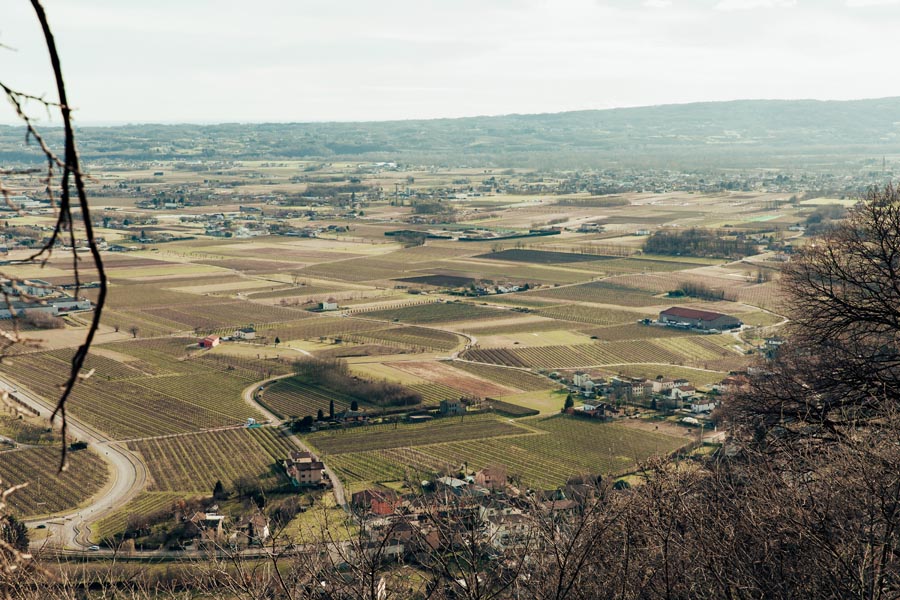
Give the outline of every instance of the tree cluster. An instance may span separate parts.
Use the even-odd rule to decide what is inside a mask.
[[[345,361],[338,359],[325,359],[306,357],[294,362],[294,372],[306,382],[326,388],[341,395],[349,396],[357,401],[382,406],[410,406],[422,403],[422,395],[398,384],[386,381],[371,381],[352,376]]]
[[[685,230],[661,230],[652,233],[645,242],[644,252],[654,254],[721,258],[742,258],[756,253],[758,244],[752,240],[744,239],[738,236],[726,235],[717,231],[701,228],[693,228]]]

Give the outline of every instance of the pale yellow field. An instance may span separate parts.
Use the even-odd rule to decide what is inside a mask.
[[[543,390],[502,396],[496,399],[540,411],[541,414],[554,414],[560,412],[563,407],[567,393],[565,390]]]
[[[501,335],[478,335],[478,344],[483,348],[519,346],[538,346],[571,345],[591,343],[590,336],[578,332],[563,330],[554,330],[550,331],[524,332]]]
[[[362,377],[378,380],[383,379],[409,385],[428,383],[428,381],[409,373],[382,363],[356,363],[351,366],[351,372]]]

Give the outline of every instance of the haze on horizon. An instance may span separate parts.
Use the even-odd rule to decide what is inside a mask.
[[[900,0],[462,0],[451,3],[409,0],[328,2],[173,0],[140,3],[129,0],[46,0],[46,8],[60,48],[67,84],[79,124],[155,122],[245,122],[382,120],[548,112],[750,98],[843,99],[900,96],[900,83],[891,70],[895,34],[900,28]],[[40,31],[27,2],[7,3],[0,27],[0,48],[0,80],[16,89],[50,97],[53,89]],[[3,105],[0,123],[16,123],[12,108]]]

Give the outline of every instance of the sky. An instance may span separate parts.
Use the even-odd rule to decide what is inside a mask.
[[[896,74],[896,36],[900,28],[900,0],[378,0],[43,0],[60,50],[69,97],[79,124],[345,121],[431,118],[561,111],[753,98],[849,99],[900,96],[900,78]],[[0,81],[11,88],[52,98],[54,87],[40,30],[27,0],[0,0]],[[0,123],[14,123],[12,108],[1,103]],[[54,123],[34,104],[31,111],[44,122]]]

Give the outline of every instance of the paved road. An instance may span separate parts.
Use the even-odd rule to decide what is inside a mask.
[[[113,472],[107,486],[93,497],[91,503],[75,511],[44,518],[27,520],[28,527],[46,526],[53,534],[50,543],[57,546],[82,550],[91,545],[89,538],[91,523],[125,504],[145,486],[148,472],[142,462],[122,444],[111,441],[101,433],[69,416],[68,429],[72,436],[89,444],[110,466]],[[16,389],[15,396],[40,413],[41,417],[48,417],[52,410],[47,403],[23,387],[4,378],[0,378],[0,388],[9,391]],[[39,540],[34,545],[44,545],[48,540]]]
[[[251,385],[244,389],[242,395],[245,402],[259,411],[262,412],[272,425],[278,427],[285,427],[285,422],[256,401],[255,395],[260,386],[265,386],[269,383],[274,381],[292,376],[294,374],[286,374],[273,377]],[[343,484],[331,468],[326,465],[324,471],[328,476],[332,484],[336,502],[340,506],[349,512],[349,507],[346,500]],[[287,432],[289,439],[301,449],[308,452],[313,452],[298,436]]]

